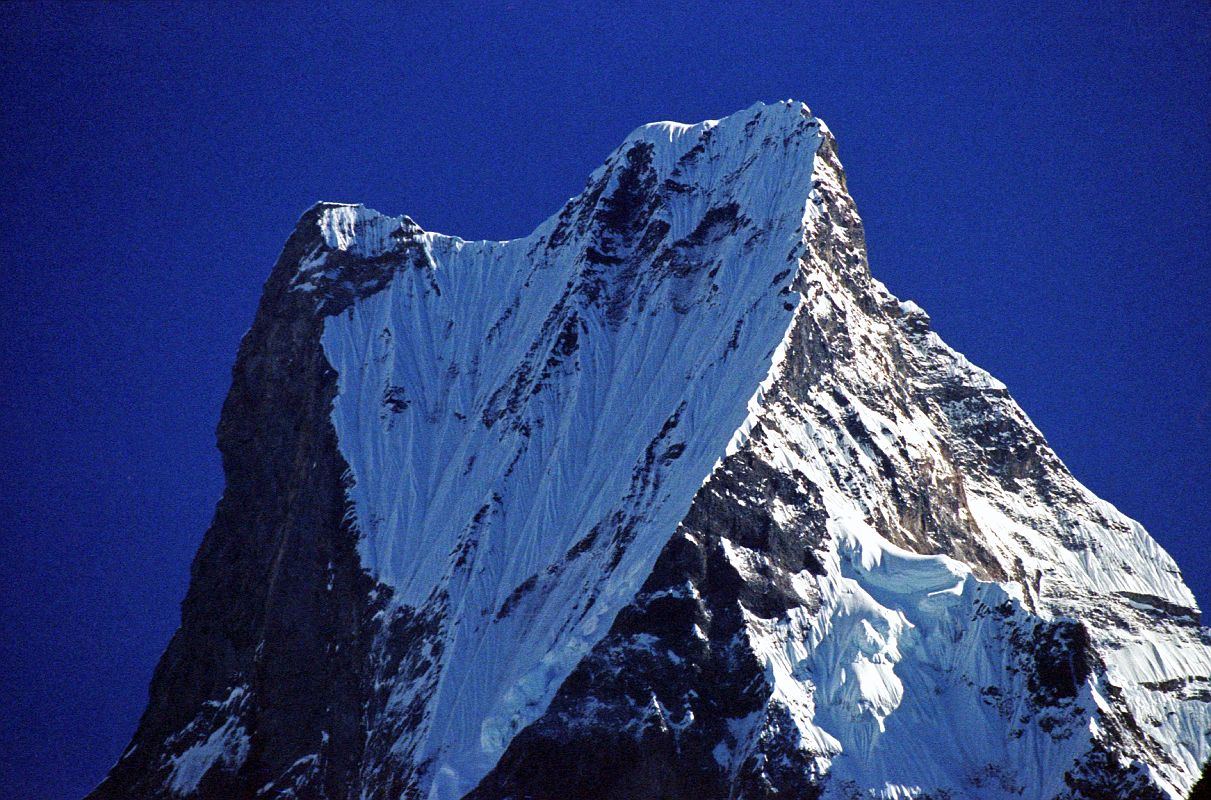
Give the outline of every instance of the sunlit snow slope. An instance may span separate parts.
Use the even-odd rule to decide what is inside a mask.
[[[800,103],[759,104],[717,122],[649,124],[632,133],[560,212],[523,240],[471,243],[354,205],[322,203],[304,215],[275,268],[238,359],[219,434],[228,487],[195,563],[181,627],[156,671],[150,704],[131,746],[92,797],[494,800],[525,798],[1072,800],[1183,798],[1211,756],[1211,637],[1175,564],[1142,528],[1078,483],[1001,384],[942,343],[917,305],[897,300],[868,271],[863,231],[828,129]]]
[[[461,797],[490,769],[514,733],[543,711],[552,694],[637,590],[700,486],[743,423],[782,342],[799,296],[786,291],[801,251],[820,124],[799,112],[762,115],[754,112],[694,127],[662,122],[639,129],[590,179],[586,196],[525,239],[496,244],[423,233],[424,265],[397,273],[385,288],[326,322],[323,349],[340,378],[332,416],[349,470],[364,563],[406,605],[440,604],[445,631],[439,676],[428,703],[417,756],[434,759],[438,797]],[[390,229],[407,225],[359,207],[333,207],[323,218],[328,246],[372,257],[392,246]],[[658,192],[677,202],[656,202]]]

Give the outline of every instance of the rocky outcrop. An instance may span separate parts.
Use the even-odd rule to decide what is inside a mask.
[[[310,786],[310,796],[339,796],[357,780],[367,732],[362,707],[373,678],[372,620],[389,599],[360,566],[344,483],[348,467],[340,454],[329,416],[337,379],[319,343],[325,317],[352,302],[329,292],[321,309],[313,296],[291,291],[301,260],[323,244],[317,224],[326,207],[321,204],[302,217],[267,281],[256,319],[242,341],[217,434],[227,487],[192,566],[190,588],[182,606],[182,622],[153,675],[148,706],[128,750],[90,798],[251,797],[264,787]]]

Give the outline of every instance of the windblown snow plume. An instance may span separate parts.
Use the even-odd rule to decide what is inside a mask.
[[[868,271],[863,233],[827,127],[798,102],[754,106],[718,122],[649,124],[632,133],[560,212],[523,240],[472,243],[358,206],[322,203],[304,215],[271,275],[255,322],[242,344],[219,433],[228,486],[196,561],[181,627],[156,671],[150,704],[132,745],[92,797],[456,798],[1183,798],[1211,756],[1211,640],[1175,565],[1145,531],[1075,481],[1000,383],[943,344],[918,306],[895,299]]]

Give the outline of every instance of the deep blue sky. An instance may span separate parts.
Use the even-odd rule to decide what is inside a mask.
[[[1177,559],[1205,609],[1211,607],[1211,14],[1201,2],[1143,3],[1067,12],[1042,4],[967,9],[822,1],[703,13],[697,4],[638,3],[585,11],[582,4],[536,10],[526,3],[451,4],[449,11],[344,3],[336,13],[305,5],[5,5],[0,52],[0,146],[3,367],[0,464],[0,796],[75,799],[92,786],[122,751],[142,708],[152,667],[178,622],[190,562],[222,487],[213,433],[239,338],[250,323],[262,282],[298,215],[316,200],[358,201],[470,239],[522,236],[563,203],[633,126],[658,119],[697,121],[788,96],[807,101],[834,131],[868,234],[872,270],[896,293],[927,308],[943,338],[1004,381],[1081,481],[1143,523]]]

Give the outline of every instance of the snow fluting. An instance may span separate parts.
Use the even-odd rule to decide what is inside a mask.
[[[136,739],[94,797],[599,798],[1183,798],[1211,756],[1211,639],[1174,562],[1143,529],[1075,480],[1001,383],[942,343],[921,308],[893,297],[869,272],[862,228],[829,129],[802,104],[787,100],[695,125],[651,123],[630,134],[563,209],[524,239],[469,242],[355,205],[323,202],[304,215],[276,267],[240,355],[219,435],[229,487],[197,559],[181,628],[160,665]]]

